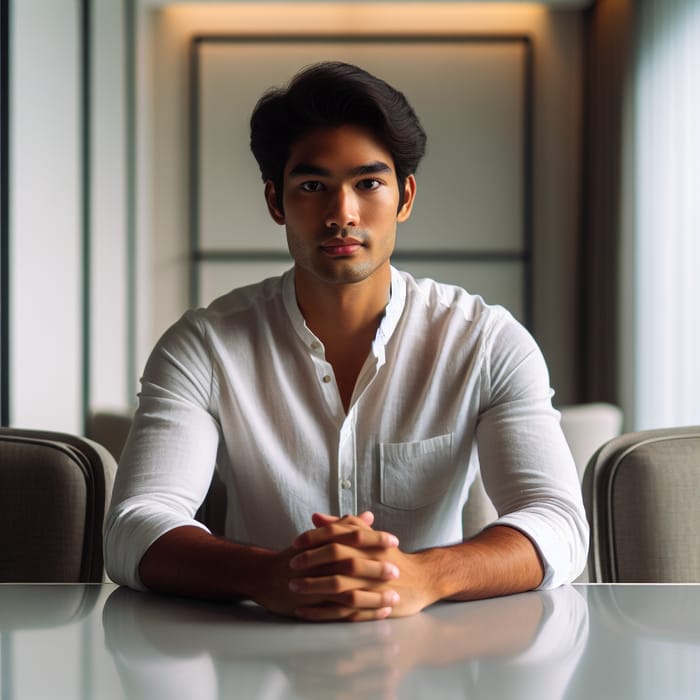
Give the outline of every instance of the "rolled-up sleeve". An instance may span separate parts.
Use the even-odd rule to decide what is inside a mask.
[[[552,406],[548,372],[542,354],[529,333],[517,323],[507,318],[494,331],[488,342],[484,365],[485,405],[477,426],[478,451],[484,485],[499,515],[497,523],[515,528],[527,535],[539,552],[545,571],[540,588],[550,588],[573,581],[585,565],[589,534],[578,474],[570,451],[560,426],[560,415]]]
[[[117,471],[111,505],[104,527],[104,549],[107,574],[113,581],[138,589],[144,589],[137,572],[141,559],[149,547],[166,532],[183,525],[205,527],[193,518],[207,492],[215,466],[220,432],[218,423],[211,410],[212,370],[204,331],[193,312],[189,312],[166,332],[154,349],[147,363],[141,383],[138,407]]]

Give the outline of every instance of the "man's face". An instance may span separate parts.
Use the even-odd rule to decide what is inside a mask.
[[[285,225],[290,253],[294,259],[298,282],[317,280],[328,283],[345,284],[363,281],[383,269],[386,273],[395,243],[397,222],[406,220],[409,216],[415,191],[415,181],[412,175],[406,180],[404,199],[400,211],[398,183],[391,154],[362,127],[346,125],[335,128],[325,128],[312,131],[293,144],[284,172],[283,197],[284,212],[279,212],[272,183],[266,184],[266,196],[270,212],[276,222]]]

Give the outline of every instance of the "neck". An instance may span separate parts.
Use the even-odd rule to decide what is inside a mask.
[[[297,268],[295,275],[295,285],[297,301],[308,326],[327,348],[350,342],[356,343],[373,339],[385,310],[390,295],[391,279],[391,271],[388,265],[364,280],[350,284],[335,284],[312,279]]]
[[[295,276],[295,282],[297,301],[308,326],[324,345],[326,358],[333,367],[342,403],[347,413],[358,377],[370,350],[389,297],[391,281],[391,270],[388,264],[360,282],[340,284],[327,283],[309,276],[297,268]]]

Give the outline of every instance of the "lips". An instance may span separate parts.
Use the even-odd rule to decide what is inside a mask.
[[[364,246],[363,242],[357,239],[348,237],[349,238],[336,238],[326,242],[321,245],[321,249],[330,256],[339,257],[352,255],[360,250]]]

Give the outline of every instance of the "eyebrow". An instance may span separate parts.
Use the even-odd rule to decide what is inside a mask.
[[[325,168],[311,164],[303,163],[299,163],[290,170],[289,176],[293,177],[300,176],[311,176],[329,177],[332,175],[331,171]],[[352,177],[382,173],[391,171],[390,165],[381,161],[377,161],[359,166],[349,171],[348,175]]]

